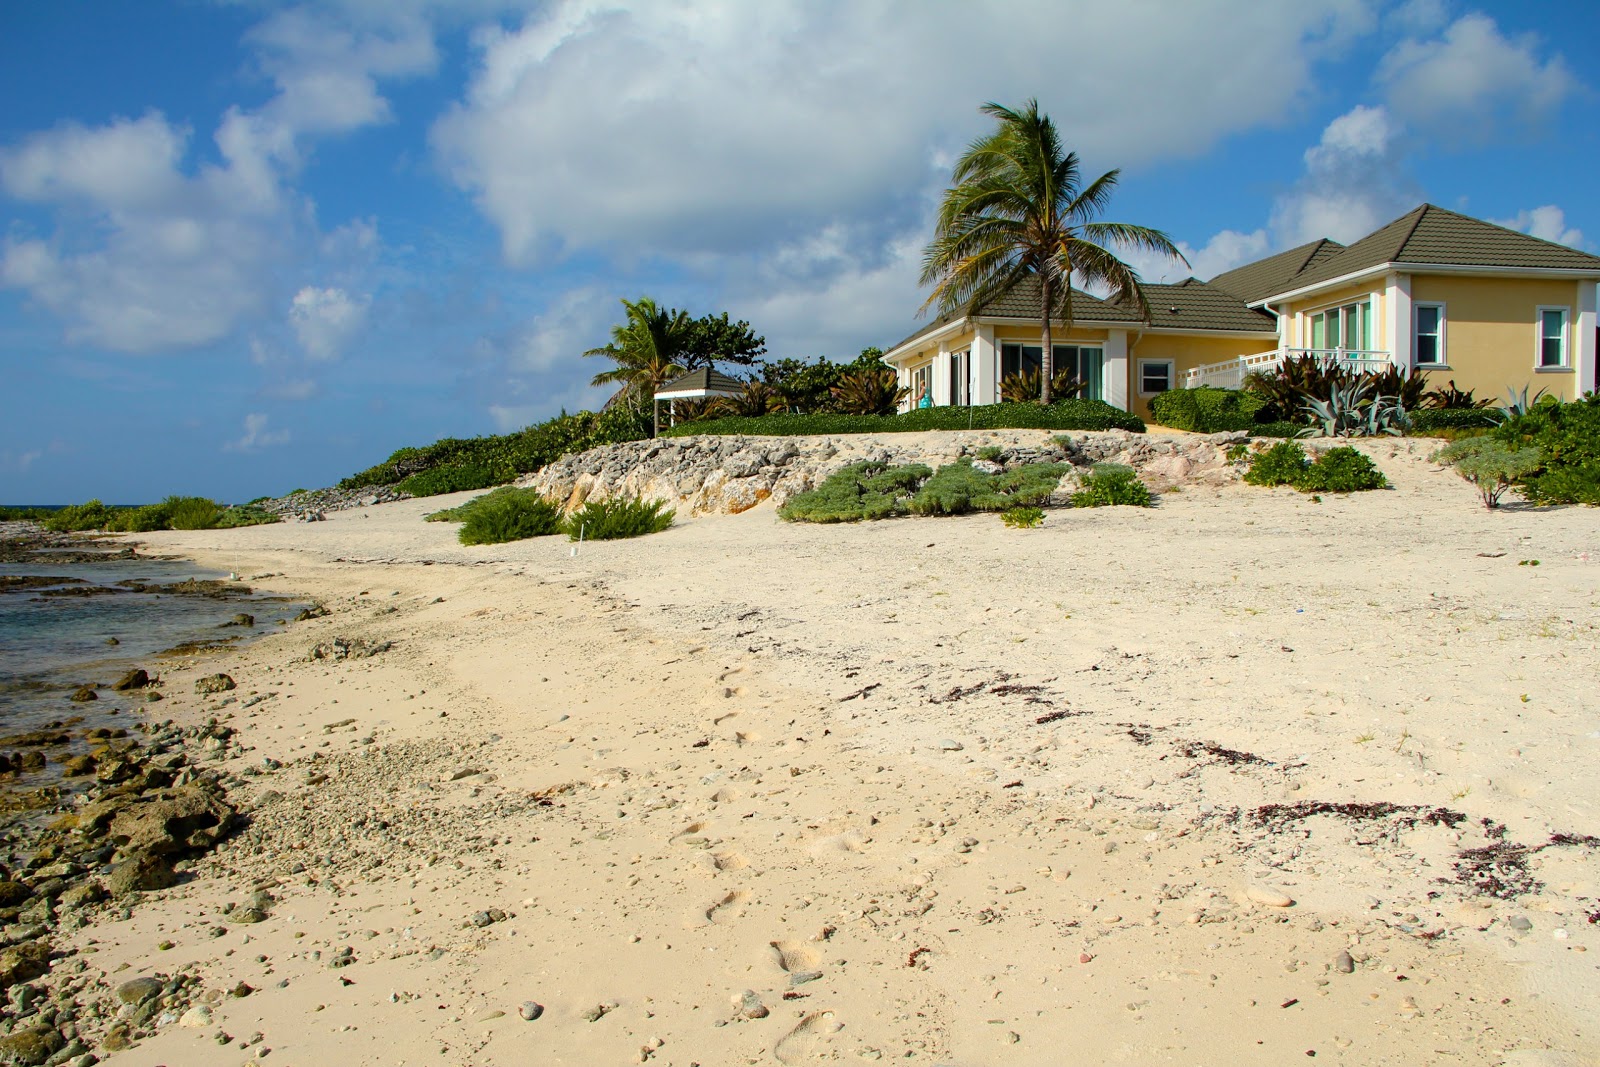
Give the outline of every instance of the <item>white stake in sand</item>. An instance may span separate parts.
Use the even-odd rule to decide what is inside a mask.
[[[570,554],[573,558],[578,555],[584,539],[584,532],[586,528],[586,523],[580,526],[580,536],[577,544],[572,547]]]

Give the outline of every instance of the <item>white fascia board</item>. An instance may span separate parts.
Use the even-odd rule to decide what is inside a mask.
[[[895,363],[905,352],[920,349],[923,345],[949,337],[965,328],[971,320],[964,316],[944,326],[924,334],[917,335],[885,353],[881,358],[886,362]]]
[[[1323,290],[1351,284],[1370,277],[1392,273],[1429,274],[1523,278],[1571,279],[1600,278],[1600,269],[1550,268],[1415,263],[1392,261],[1289,291],[1250,302],[1246,306],[1259,307],[1267,304],[1291,300]]]
[[[1060,326],[1069,328],[1078,327],[1093,329],[1145,329],[1145,323],[1141,320],[1102,320],[1079,318],[1073,318],[1070,323],[1062,319],[1051,319],[1052,327]],[[1026,318],[987,316],[974,317],[974,322],[991,325],[1024,326],[1038,326],[1041,321],[1037,318]]]
[[[711,389],[698,389],[694,390],[676,390],[668,392],[658,392],[654,394],[654,399],[659,400],[687,399],[700,399],[714,397],[724,397],[740,395],[735,391]]]

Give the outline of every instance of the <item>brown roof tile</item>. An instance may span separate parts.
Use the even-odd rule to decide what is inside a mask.
[[[1232,294],[1247,302],[1253,301],[1285,290],[1290,279],[1343,251],[1344,246],[1325,237],[1220,274],[1211,279],[1208,284]]]
[[[1211,284],[1191,278],[1176,284],[1146,284],[1141,287],[1150,309],[1149,325],[1153,327],[1181,329],[1276,333],[1276,319],[1274,315],[1247,307],[1239,297]]]

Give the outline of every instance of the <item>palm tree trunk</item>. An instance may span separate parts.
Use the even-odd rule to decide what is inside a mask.
[[[1042,319],[1041,380],[1041,403],[1048,405],[1052,400],[1051,388],[1053,372],[1053,349],[1051,323],[1052,293],[1049,279],[1041,275],[1041,287],[1043,304]]]

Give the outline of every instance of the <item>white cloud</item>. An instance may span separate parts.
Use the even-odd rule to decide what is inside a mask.
[[[975,106],[986,98],[1016,103],[1035,93],[1062,123],[1073,147],[1108,167],[1202,152],[1228,133],[1279,120],[1309,92],[1316,58],[1371,23],[1368,5],[1360,0],[1264,5],[1244,0],[1198,5],[1124,5],[1048,0],[943,6],[896,0],[820,6],[796,0],[630,3],[568,0],[507,30],[497,26],[478,32],[479,61],[465,97],[435,125],[432,142],[449,174],[499,229],[508,261],[528,264],[577,246],[621,245],[638,254],[759,249],[822,229],[840,218],[881,221],[887,234],[912,222],[939,160],[983,127]],[[1248,24],[1252,47],[1232,50],[1221,65],[1212,46]],[[1137,78],[1128,76],[1128,41],[1139,41]]]
[[[1124,256],[1124,260],[1137,270],[1142,280],[1154,282],[1176,282],[1192,276],[1204,280],[1265,255],[1270,246],[1267,230],[1259,228],[1249,233],[1226,229],[1215,234],[1202,246],[1197,248],[1184,241],[1175,242],[1188,262],[1188,267],[1167,257],[1140,252],[1134,252]]]
[[[20,474],[25,474],[44,454],[42,450],[31,450],[15,453],[10,450],[0,451],[0,469],[12,470]]]
[[[1323,237],[1349,243],[1414,207],[1419,199],[1401,172],[1399,154],[1399,130],[1385,108],[1361,105],[1334,119],[1325,129],[1319,142],[1304,153],[1305,173],[1293,189],[1278,200],[1273,209],[1271,227],[1279,247],[1289,247]]]
[[[15,227],[0,246],[0,285],[23,290],[40,306],[65,322],[67,339],[132,353],[206,345],[228,336],[239,322],[269,307],[285,265],[312,254],[318,243],[309,203],[291,188],[306,137],[343,132],[389,118],[387,102],[376,92],[376,80],[429,71],[436,60],[431,37],[423,24],[405,19],[377,31],[349,32],[322,16],[296,9],[271,16],[249,36],[278,92],[257,111],[229,108],[214,130],[216,162],[190,162],[190,131],[153,112],[135,120],[120,118],[96,127],[67,122],[0,149],[0,189],[13,198],[53,209],[57,227],[47,238]],[[328,237],[344,249],[374,235],[369,223]]]
[[[250,452],[287,443],[291,437],[288,430],[268,431],[269,416],[263,413],[249,413],[244,420],[244,434],[238,439],[224,444],[223,448],[227,451]]]
[[[293,298],[289,312],[289,321],[307,356],[315,360],[327,360],[337,357],[345,344],[361,329],[369,306],[367,298],[354,298],[343,289],[306,286],[299,290]]]
[[[1556,205],[1545,205],[1529,210],[1519,211],[1514,218],[1490,220],[1497,224],[1526,233],[1540,239],[1578,248],[1583,247],[1583,235],[1580,229],[1567,227],[1564,211]]]
[[[261,391],[264,396],[275,399],[289,401],[303,401],[319,394],[321,388],[314,379],[291,379],[264,387]]]
[[[1539,41],[1531,35],[1506,38],[1491,17],[1473,12],[1452,22],[1437,39],[1405,39],[1382,59],[1376,77],[1392,112],[1418,131],[1434,138],[1483,141],[1503,127],[1519,128],[1546,120],[1581,85],[1560,54],[1543,59],[1538,53]]]

